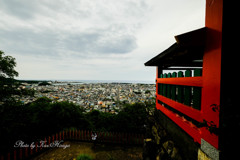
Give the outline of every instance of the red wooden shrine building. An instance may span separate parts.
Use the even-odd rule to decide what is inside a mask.
[[[156,108],[162,113],[162,122],[173,137],[178,137],[178,141],[184,145],[186,149],[185,153],[194,152],[198,152],[194,147],[200,149],[213,159],[228,159],[232,155],[236,154],[233,149],[228,149],[233,147],[234,142],[238,136],[235,130],[239,129],[239,112],[236,111],[237,107],[232,104],[236,100],[232,92],[233,83],[229,78],[235,67],[237,58],[233,50],[237,48],[233,43],[229,44],[232,39],[231,35],[236,32],[232,26],[236,24],[232,17],[234,11],[226,9],[233,4],[222,0],[206,0],[206,10],[205,27],[199,29],[175,36],[176,42],[171,46],[155,57],[144,64],[147,66],[157,66],[156,81]],[[179,130],[173,128],[181,128]],[[179,133],[184,135],[179,135]]]

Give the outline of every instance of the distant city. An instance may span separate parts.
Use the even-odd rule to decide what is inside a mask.
[[[87,113],[94,109],[104,112],[110,112],[116,114],[120,111],[122,106],[125,104],[133,104],[139,102],[154,102],[155,96],[155,84],[151,84],[151,82],[139,82],[141,83],[126,81],[121,81],[121,83],[116,81],[102,81],[98,80],[94,81],[71,81],[49,81],[34,83],[22,82],[18,89],[24,88],[31,89],[35,91],[35,96],[28,96],[18,97],[21,102],[25,104],[30,103],[36,100],[41,97],[46,97],[53,101],[59,102],[66,101],[71,102],[84,108]]]

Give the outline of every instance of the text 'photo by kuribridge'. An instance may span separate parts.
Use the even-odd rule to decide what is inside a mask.
[[[239,143],[240,116],[238,100],[237,64],[238,41],[236,36],[239,32],[236,9],[237,2],[222,0],[206,0],[205,7],[205,26],[197,29],[179,33],[174,36],[175,42],[148,61],[144,57],[138,58],[147,62],[140,64],[145,68],[156,67],[156,73],[155,84],[136,81],[99,81],[95,80],[90,82],[83,81],[79,82],[44,80],[17,80],[18,73],[15,69],[16,65],[16,59],[0,50],[0,160],[226,160],[239,159]],[[81,42],[82,58],[88,57],[92,68],[96,67],[99,60],[106,58],[106,63],[111,64],[113,68],[119,65],[116,60],[112,63],[108,61],[122,58],[128,62],[127,58],[132,59],[130,54],[120,55],[124,52],[132,51],[135,59],[138,51],[133,29],[139,29],[145,20],[141,21],[133,18],[141,19],[139,15],[146,10],[150,11],[153,6],[149,6],[143,0],[138,2],[128,1],[119,3],[124,11],[135,15],[127,20],[134,20],[129,25],[134,24],[132,29],[120,24],[124,22],[124,18],[120,18],[118,25],[112,24],[108,32],[104,30],[105,24],[96,30],[92,28],[83,33],[76,35],[81,37],[78,42],[74,43],[77,38],[72,35],[71,40],[66,34],[56,38],[51,37],[52,41],[59,40],[51,46],[45,42],[38,47],[44,50],[44,45],[55,51],[64,52],[70,45],[75,51],[79,49],[78,43]],[[37,14],[29,15],[31,9],[19,2],[10,1],[0,2],[4,11],[0,11],[4,16],[0,21],[8,19],[24,28],[32,29],[39,21],[35,25],[24,23],[24,21],[33,22],[35,17],[42,18]],[[83,3],[85,10],[71,10],[71,14],[82,18],[86,15],[90,19],[103,8],[115,14],[112,4],[110,8],[95,4],[103,4],[101,3]],[[37,11],[45,11],[53,14],[53,6],[58,8],[59,13],[67,11],[69,3],[60,3],[67,5],[62,8],[54,3],[42,2],[40,7],[36,7],[37,2],[28,3]],[[9,31],[14,27],[0,23],[0,35],[8,35],[9,41],[13,36]],[[14,42],[16,49],[9,49],[14,53],[17,49],[25,51],[17,41],[25,36],[15,34]],[[54,19],[48,18],[46,23],[42,22],[40,26],[44,28],[54,25]],[[133,68],[125,64],[121,65],[130,67],[123,70],[124,74],[128,71],[138,71],[137,62]],[[35,39],[31,35],[29,41],[25,41],[29,48],[34,46]],[[115,23],[110,14],[102,14],[110,23]],[[10,42],[2,42],[0,37],[0,46],[9,46]],[[72,27],[76,30],[78,25],[67,25],[66,30]],[[100,55],[89,53],[98,51],[107,53]],[[35,29],[34,36],[41,32],[41,28]],[[77,57],[72,49],[68,54]],[[93,22],[100,22],[100,18],[95,17]],[[110,41],[112,37],[117,37],[117,42]],[[145,32],[135,37],[147,36]],[[45,38],[40,36],[37,42]],[[105,49],[105,43],[110,43]],[[31,34],[25,33],[26,38]],[[89,11],[87,7],[94,7]],[[120,73],[114,74],[118,78]],[[123,4],[129,5],[126,9]],[[81,61],[84,65],[89,63]],[[117,55],[112,53],[107,52],[117,52]],[[14,18],[10,16],[16,14]],[[21,16],[25,18],[23,22]],[[54,27],[58,31],[59,27]],[[66,32],[61,30],[61,34]],[[101,67],[105,65],[101,62]],[[10,4],[18,5],[17,7]]]

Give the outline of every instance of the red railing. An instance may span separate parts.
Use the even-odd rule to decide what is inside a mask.
[[[202,110],[204,106],[201,105],[202,97],[203,78],[200,69],[196,69],[193,73],[194,76],[192,76],[192,70],[185,70],[185,78],[182,71],[175,73],[161,74],[160,77],[156,79],[156,108],[160,110],[174,122],[179,126],[186,132],[197,142],[201,144],[201,138],[204,137],[203,132],[207,130],[206,126],[203,125],[204,121],[204,116]],[[212,136],[208,133],[207,137]]]
[[[37,142],[33,142],[27,147],[28,146],[23,147],[20,146],[16,148],[12,151],[0,156],[0,160],[23,160],[33,156],[37,153],[42,152],[47,149],[50,148],[57,147],[72,147],[70,146],[62,145],[63,141],[69,141],[74,140],[86,142],[93,142],[92,137],[92,131],[82,130],[75,130],[77,129],[71,130],[72,129],[68,130],[67,130],[60,132],[48,137],[46,137],[42,140]],[[97,132],[93,132],[97,134],[96,142],[99,143],[112,143],[117,144],[136,145],[142,145],[144,140],[143,134],[128,133],[112,132],[103,132],[99,131]],[[62,142],[60,146],[59,143]]]

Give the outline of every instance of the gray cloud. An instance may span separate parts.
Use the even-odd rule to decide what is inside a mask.
[[[0,0],[1,9],[2,9],[6,12],[12,15],[22,19],[29,19],[34,17],[34,14],[38,8],[37,1],[21,0],[22,1],[16,0],[2,0],[1,2]]]
[[[58,36],[54,33],[49,32],[41,33],[43,32],[37,33],[31,30],[21,29],[18,30],[11,31],[5,30],[0,30],[0,40],[1,44],[0,46],[9,50],[12,52],[24,54],[30,54],[37,55],[35,54],[44,55],[52,55],[56,54],[56,50],[58,41]]]
[[[35,1],[29,0],[4,0],[0,2],[0,8],[5,15],[9,16],[0,18],[0,23],[3,22],[2,28],[0,24],[0,48],[14,51],[14,53],[27,54],[36,54],[48,56],[69,54],[67,56],[76,55],[83,57],[89,55],[95,55],[104,56],[108,54],[125,54],[130,52],[137,48],[137,40],[134,34],[135,28],[140,22],[139,18],[136,17],[142,16],[147,6],[144,2],[139,0],[133,1],[114,2],[110,1],[103,4],[102,1],[96,1],[68,0]],[[12,21],[7,20],[11,17]]]
[[[118,35],[115,33],[106,30],[100,32],[96,31],[91,33],[82,32],[84,33],[79,33],[71,35],[67,35],[66,39],[62,41],[66,48],[65,49],[76,51],[80,53],[97,54],[95,53],[104,54],[122,54],[130,52],[134,50],[137,46],[136,42],[136,38],[134,36],[126,34]]]
[[[107,54],[122,54],[127,53],[133,51],[137,47],[136,43],[136,39],[134,36],[126,34],[119,34],[111,32],[107,30],[100,32],[96,31],[88,33],[89,32],[78,32],[74,33],[56,32],[46,30],[39,32],[34,32],[33,30],[25,29],[21,29],[12,31],[6,30],[0,30],[0,40],[1,44],[0,47],[4,47],[8,50],[21,53],[22,54],[35,54],[47,56],[55,56],[64,55],[64,53],[69,52],[67,56],[71,56],[71,52],[75,52],[75,55],[83,56],[87,56],[86,53],[93,55],[99,54],[99,56]]]
[[[0,0],[0,50],[17,58],[19,69],[18,71],[23,78],[30,78],[42,79],[50,77],[57,78],[68,75],[68,78],[74,77],[80,79],[83,77],[86,79],[101,79],[112,78],[111,74],[118,73],[116,79],[127,79],[132,76],[133,78],[139,77],[146,78],[145,71],[144,62],[155,54],[160,52],[162,47],[166,46],[166,42],[171,42],[173,35],[190,31],[194,23],[194,30],[199,23],[199,17],[194,14],[198,9],[203,10],[199,15],[204,15],[204,5],[199,1],[184,0],[180,2],[177,0],[168,1],[160,0],[122,0],[118,1],[110,0],[34,0]],[[181,30],[185,26],[189,26],[186,30]]]

